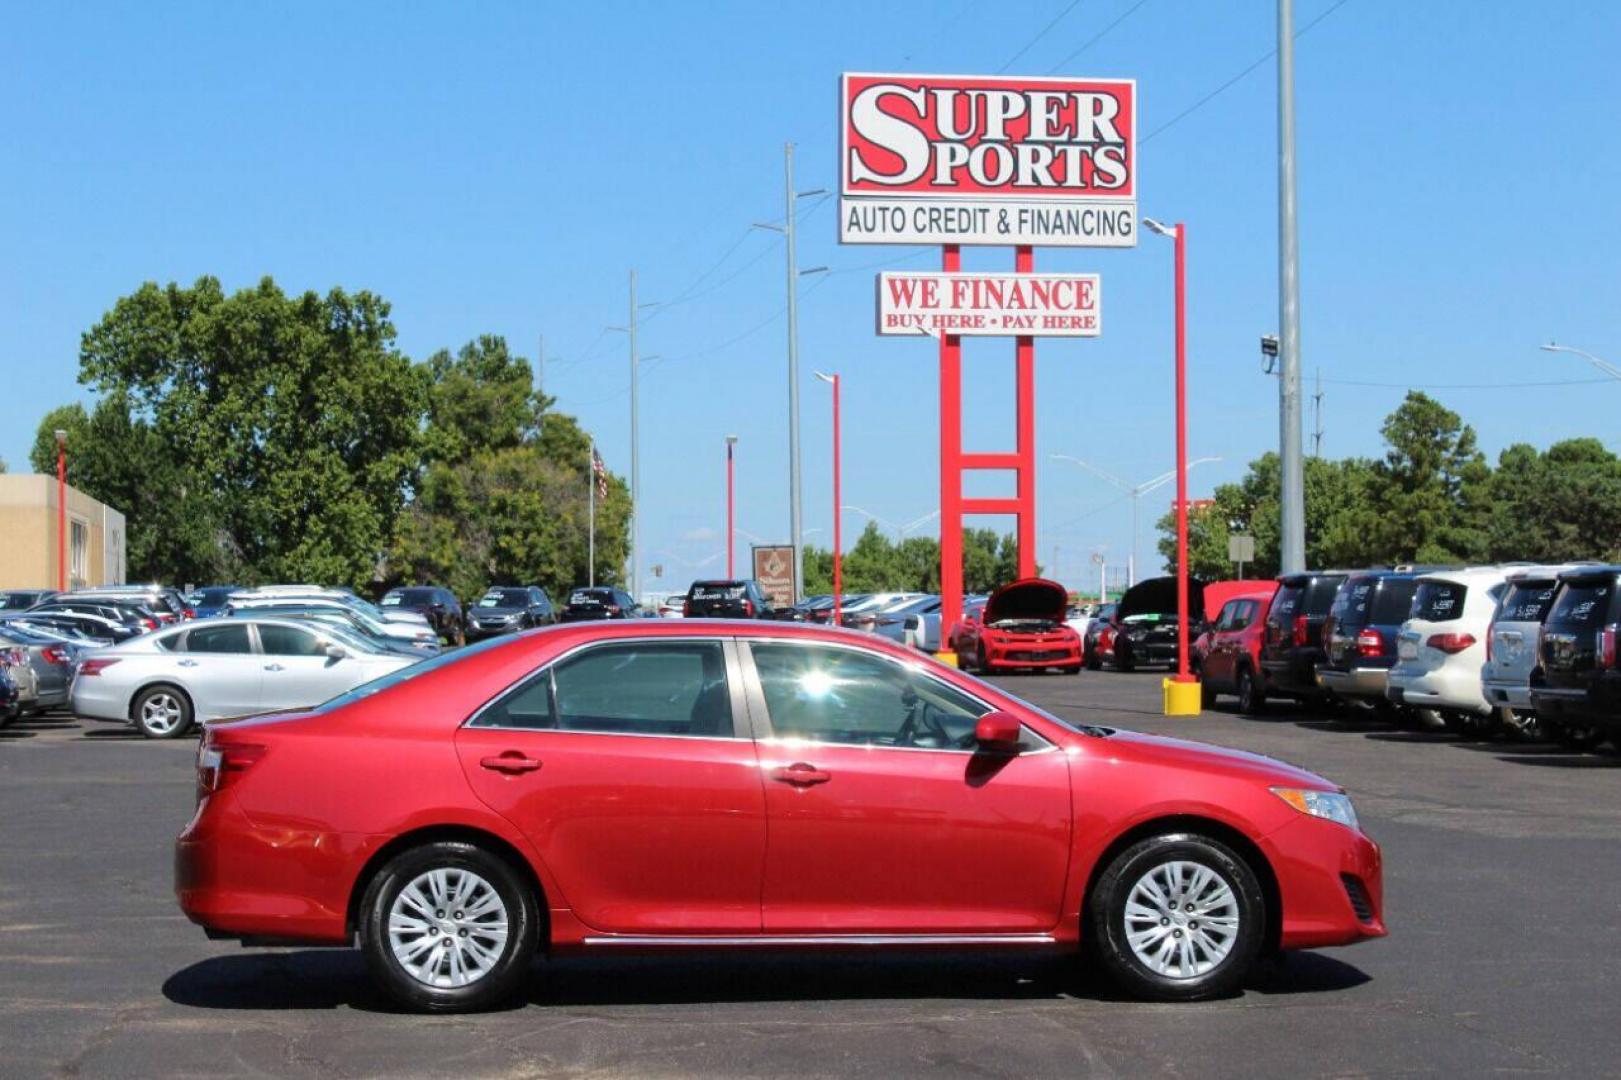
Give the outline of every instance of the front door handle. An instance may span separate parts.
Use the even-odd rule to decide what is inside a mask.
[[[178,666],[189,668],[198,666],[198,661],[190,659],[185,659],[178,661]]]
[[[528,757],[519,751],[506,751],[499,755],[485,757],[480,760],[481,767],[494,771],[512,774],[517,774],[539,770],[543,764],[540,760]]]
[[[830,774],[804,762],[797,762],[790,765],[777,767],[773,771],[773,779],[796,786],[805,787],[828,782],[831,778]]]
[[[284,666],[278,663],[264,665],[264,670],[274,672],[284,670]]]

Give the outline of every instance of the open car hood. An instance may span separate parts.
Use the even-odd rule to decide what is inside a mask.
[[[1069,596],[1063,586],[1051,580],[1038,578],[1027,578],[1014,581],[997,589],[986,602],[982,617],[983,624],[990,625],[1009,620],[1043,620],[1057,623],[1064,621]]]
[[[1119,601],[1116,616],[1118,622],[1132,616],[1148,614],[1177,615],[1177,580],[1173,575],[1142,580],[1129,589]],[[1204,611],[1204,583],[1198,579],[1189,577],[1189,606],[1192,611],[1201,616]]]

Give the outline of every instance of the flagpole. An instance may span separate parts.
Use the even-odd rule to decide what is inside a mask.
[[[594,436],[592,436],[589,445],[589,454],[587,475],[589,508],[588,513],[588,586],[594,586],[595,520],[596,490],[597,486],[596,455],[594,444]]]

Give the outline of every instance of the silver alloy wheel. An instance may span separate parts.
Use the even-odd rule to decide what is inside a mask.
[[[142,702],[140,712],[141,721],[144,728],[156,734],[165,735],[173,731],[181,723],[183,716],[183,707],[177,696],[167,691],[162,691],[149,696]]]
[[[503,955],[508,935],[508,910],[495,888],[478,874],[460,867],[442,867],[419,874],[397,894],[389,911],[388,936],[393,955],[403,969],[422,984],[437,988],[464,987],[488,975]]]
[[[1213,970],[1227,958],[1238,938],[1240,919],[1238,901],[1231,885],[1212,868],[1197,862],[1170,861],[1153,867],[1138,880],[1128,895],[1124,913],[1127,942],[1138,960],[1157,975],[1177,979],[1197,978]]]

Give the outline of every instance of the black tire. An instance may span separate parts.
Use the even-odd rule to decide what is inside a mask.
[[[1084,666],[1086,670],[1097,671],[1101,669],[1102,665],[1095,646],[1085,651]]]
[[[976,649],[974,662],[976,673],[989,676],[992,672],[987,653],[982,641]]]
[[[195,715],[192,702],[186,694],[177,687],[165,684],[146,687],[135,697],[131,707],[131,717],[138,731],[148,739],[176,739],[187,735],[192,729]]]
[[[1118,641],[1115,647],[1115,663],[1118,670],[1124,673],[1130,673],[1134,671],[1136,665],[1130,645]]]
[[[373,876],[360,906],[360,939],[368,970],[375,984],[392,999],[415,1011],[439,1013],[472,1012],[492,1008],[514,997],[525,979],[538,942],[539,904],[532,885],[507,861],[474,844],[461,841],[441,841],[406,850],[392,858]],[[391,909],[399,895],[421,875],[440,869],[470,871],[485,880],[499,897],[507,912],[507,937],[493,966],[475,981],[460,987],[431,986],[414,976],[393,954],[388,929]]]
[[[1217,693],[1213,686],[1207,681],[1200,681],[1201,707],[1204,709],[1211,709],[1216,705]]]
[[[1062,674],[1071,675],[1079,675],[1083,667],[1079,664],[1065,666],[1060,670]]]
[[[1099,877],[1089,897],[1083,933],[1106,972],[1123,989],[1137,997],[1165,1001],[1197,1000],[1232,993],[1241,985],[1261,951],[1265,940],[1268,914],[1265,896],[1254,872],[1243,859],[1217,841],[1196,833],[1170,833],[1143,839],[1117,856]],[[1128,941],[1127,903],[1136,884],[1156,869],[1169,863],[1191,863],[1215,874],[1232,896],[1230,911],[1236,909],[1237,927],[1226,953],[1207,970],[1186,976],[1153,970],[1133,949]],[[1198,916],[1167,911],[1161,925],[1170,927],[1176,943],[1198,931]],[[1194,951],[1195,969],[1211,955]]]
[[[1244,715],[1261,715],[1266,709],[1266,691],[1248,666],[1240,668],[1236,687],[1239,712]]]
[[[1601,729],[1594,727],[1587,727],[1562,723],[1552,728],[1551,733],[1554,741],[1568,749],[1580,752],[1591,751],[1603,741],[1604,735]]]

